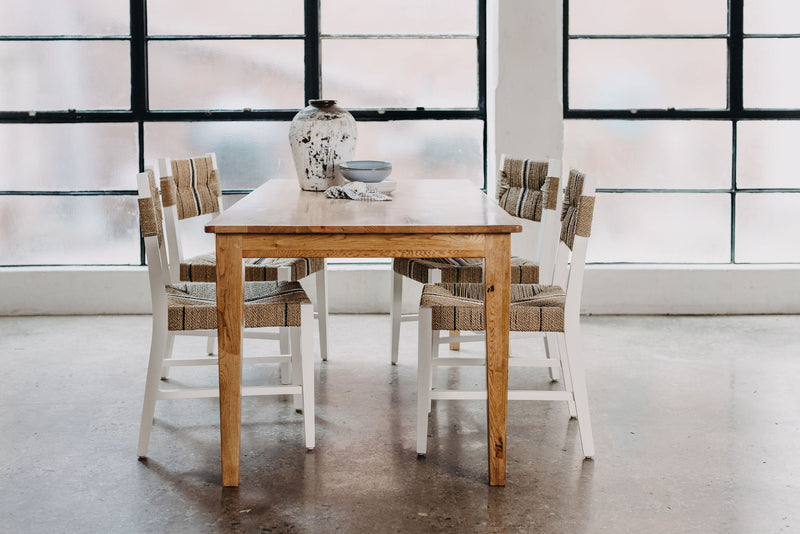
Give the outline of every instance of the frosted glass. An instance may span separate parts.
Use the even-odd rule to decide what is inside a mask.
[[[800,137],[800,121],[739,121],[737,129],[737,186],[741,188],[800,188],[800,175],[797,170],[797,141]]]
[[[223,3],[212,0],[160,0],[147,2],[148,30],[151,35],[161,35],[168,34],[181,35],[302,34],[304,30],[302,0],[227,0]]]
[[[653,194],[638,193],[608,194],[598,193],[587,260],[591,262],[711,263],[730,263],[730,194],[657,193]]]
[[[743,98],[745,108],[800,108],[800,71],[796,59],[800,54],[800,39],[744,39]]]
[[[0,261],[6,265],[140,264],[138,204],[135,196],[0,196],[0,218],[3,222],[3,230],[0,234]]]
[[[722,34],[727,32],[727,0],[672,0],[668,2],[661,0],[569,0],[569,30],[571,34],[635,35],[650,34]]]
[[[371,0],[367,2],[360,0],[321,0],[321,28],[323,33],[354,34],[477,34],[477,3],[473,0],[407,0],[400,2],[396,0]]]
[[[727,48],[724,40],[710,39],[699,40],[683,39],[614,40],[593,39],[569,41],[569,106],[573,109],[590,109],[703,108],[722,109],[726,107],[727,74]]]
[[[210,152],[216,153],[222,186],[224,190],[254,189],[270,178],[296,176],[288,140],[289,122],[266,122],[235,122],[145,123],[145,163],[156,167],[158,158],[167,157],[176,159],[197,156]]]
[[[583,169],[595,175],[598,188],[669,189],[728,189],[731,185],[731,123],[719,121],[645,121],[605,120],[566,120],[565,125],[565,161],[568,166]]]
[[[800,262],[800,249],[797,245],[800,241],[800,193],[771,193],[749,194],[741,193],[736,196],[736,261],[744,263],[765,263]]]
[[[130,10],[128,0],[0,0],[0,35],[128,35],[130,30],[129,15]]]
[[[133,124],[0,124],[0,161],[4,162],[0,172],[0,190],[11,191],[58,191],[135,189],[135,175],[138,170],[138,147],[137,126]]]
[[[800,4],[795,0],[744,0],[744,29],[745,33],[765,34],[770,33],[800,33]]]
[[[149,80],[151,109],[209,110],[220,109],[294,109],[304,107],[304,76],[303,45],[301,41],[222,41],[194,40],[190,41],[158,41],[149,43]]]
[[[340,40],[324,39],[322,47],[322,86],[324,98],[338,99],[341,105],[353,108],[388,107],[417,108],[476,108],[478,91],[476,43],[470,39],[386,39],[372,40],[350,39]]]
[[[130,43],[123,41],[66,41],[20,42],[0,42],[0,64],[2,68],[0,79],[0,110],[9,111],[88,109],[130,109]]]

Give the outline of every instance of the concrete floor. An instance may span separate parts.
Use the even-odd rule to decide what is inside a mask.
[[[481,401],[439,402],[432,414],[428,458],[419,461],[414,451],[415,327],[405,324],[398,367],[388,364],[388,316],[332,316],[331,361],[317,364],[317,449],[308,454],[302,446],[302,420],[285,398],[246,398],[243,403],[241,486],[237,489],[220,487],[217,400],[162,401],[158,406],[148,461],[137,461],[135,450],[149,340],[149,316],[0,318],[0,532],[457,532],[638,533],[643,532],[754,533],[797,532],[800,525],[800,316],[710,317],[584,317],[582,333],[597,453],[594,461],[582,461],[575,421],[569,422],[565,404],[514,402],[509,407],[508,480],[504,489],[487,486],[484,406]],[[460,369],[449,373],[448,380],[474,385],[482,380],[480,371]],[[245,370],[249,381],[275,379],[275,368]],[[187,355],[203,349],[202,340],[182,339],[176,350]],[[543,370],[519,370],[523,378],[546,383]]]

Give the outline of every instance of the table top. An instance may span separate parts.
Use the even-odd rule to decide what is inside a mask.
[[[276,179],[267,182],[209,222],[205,229],[206,233],[235,234],[339,233],[344,234],[387,233],[503,233],[520,232],[522,228],[518,221],[502,209],[471,182],[464,180],[398,180],[398,188],[391,193],[392,201],[362,201],[326,198],[322,192],[303,191],[296,180]]]

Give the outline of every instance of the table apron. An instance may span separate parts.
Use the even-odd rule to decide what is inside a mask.
[[[486,249],[486,236],[495,234],[474,233],[454,234],[426,233],[321,234],[242,234],[242,257],[485,257]]]

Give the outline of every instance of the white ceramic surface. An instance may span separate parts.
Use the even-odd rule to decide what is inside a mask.
[[[339,170],[344,177],[351,181],[357,181],[369,183],[379,182],[385,179],[391,174],[392,168],[391,163],[383,161],[367,160],[357,160],[355,161],[347,161],[338,165]]]

